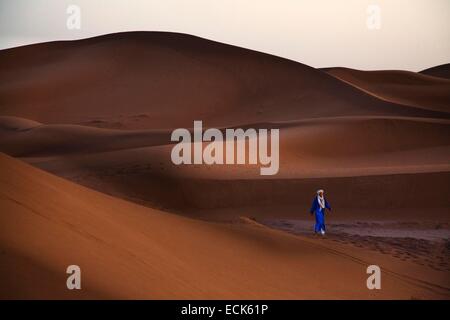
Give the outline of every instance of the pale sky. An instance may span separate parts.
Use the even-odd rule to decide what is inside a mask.
[[[276,55],[298,61],[316,67],[342,66],[366,70],[383,69],[400,69],[416,71],[437,65],[450,62],[450,0],[232,0],[62,0],[0,0],[0,49],[41,42],[84,38],[102,34],[124,31],[139,30],[181,32]],[[81,14],[81,29],[69,30],[66,25],[69,16],[66,12],[68,5],[79,6]],[[379,6],[379,16],[374,9],[370,5]]]

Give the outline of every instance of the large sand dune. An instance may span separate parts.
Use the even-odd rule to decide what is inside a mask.
[[[377,99],[325,73],[296,62],[183,34],[156,32],[133,32],[108,35],[83,40],[45,43],[0,51],[0,107],[3,115],[23,117],[45,123],[65,123],[131,129],[146,128],[157,129],[189,126],[194,119],[206,121],[212,126],[226,126],[235,125],[237,119],[243,123],[292,120],[315,117],[323,117],[361,115],[399,115],[406,116],[449,117],[448,114],[395,104]]]
[[[10,156],[0,156],[1,241],[2,297],[219,298],[448,298],[448,240],[426,245],[434,252],[421,251],[425,261],[410,263],[395,258],[398,242],[410,252],[420,251],[419,238],[352,238],[351,243],[370,243],[366,249],[348,245],[337,247],[333,240],[296,237],[257,225],[249,216],[276,226],[280,219],[308,219],[308,208],[316,189],[324,188],[333,206],[332,219],[346,219],[345,228],[352,228],[361,220],[394,221],[394,225],[426,225],[430,234],[448,231],[450,200],[450,81],[443,76],[448,64],[418,73],[399,71],[362,71],[343,68],[315,69],[300,63],[183,34],[156,32],[127,32],[74,41],[62,41],[0,50],[0,151]],[[202,120],[205,127],[280,128],[280,171],[276,176],[260,176],[260,165],[174,165],[170,159],[172,130],[179,127],[191,128],[194,120]],[[365,264],[374,259],[392,272],[387,276],[386,289],[376,294],[365,289]],[[65,266],[76,263],[82,265],[86,290],[76,293],[65,290]],[[392,256],[369,249],[383,241],[391,244]],[[13,156],[49,173],[8,157]]]
[[[249,222],[237,225],[226,225],[197,221],[150,209],[110,197],[63,180],[4,155],[0,155],[0,216],[1,282],[0,297],[5,298],[388,298],[438,298],[449,297],[448,278],[440,272],[421,274],[417,267],[404,274],[394,271],[400,267],[385,257],[378,261],[385,270],[383,277],[383,291],[371,291],[366,288],[366,266],[371,263],[350,253],[262,227]],[[73,264],[80,265],[82,272],[82,290],[73,292],[65,288],[66,267]]]

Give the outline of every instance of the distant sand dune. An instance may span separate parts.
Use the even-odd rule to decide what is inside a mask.
[[[419,107],[437,111],[450,112],[450,79],[446,79],[429,76],[424,74],[405,71],[363,71],[346,68],[329,68],[324,70],[335,77],[383,100],[404,105]]]
[[[438,77],[446,79],[450,79],[450,63],[446,63],[448,64],[445,64],[426,69],[421,71],[420,73],[436,77]]]
[[[354,159],[366,156],[374,157],[381,154],[427,149],[439,147],[445,152],[449,144],[450,128],[450,120],[418,118],[390,117],[338,117],[281,122],[273,122],[235,125],[244,128],[277,128],[281,130],[280,139],[280,147],[283,161],[287,165],[295,165],[304,158],[329,158],[336,162],[343,158]],[[51,156],[61,156],[67,154],[83,154],[175,144],[170,140],[171,130],[123,130],[103,129],[77,125],[44,125],[30,120],[14,117],[0,117],[0,128],[3,128],[0,140],[2,147],[2,151],[11,155],[24,157]],[[429,158],[431,165],[433,158]],[[302,163],[303,168],[307,163]],[[169,154],[166,160],[170,160]],[[346,141],[345,145],[340,143]]]
[[[0,126],[3,130],[0,136],[0,143],[2,146],[2,151],[14,156],[39,156],[81,154],[92,153],[115,150],[166,144],[170,142],[170,132],[163,130],[136,130],[130,131],[107,129],[103,129],[92,127],[66,124],[62,125],[31,125],[37,122],[15,117],[0,117]],[[29,126],[23,127],[27,124],[31,124]]]
[[[280,173],[275,176],[260,176],[259,165],[189,165],[175,166],[170,159],[169,132],[147,130],[135,131],[112,130],[69,125],[43,125],[24,131],[10,131],[0,139],[4,151],[16,156],[21,156],[29,162],[48,171],[106,193],[153,207],[171,207],[185,212],[187,208],[217,208],[233,206],[276,205],[296,204],[303,208],[309,205],[311,193],[319,187],[326,186],[337,208],[350,206],[363,209],[362,215],[372,215],[366,208],[426,208],[431,202],[434,206],[444,208],[450,206],[447,195],[449,189],[448,180],[450,150],[448,138],[450,127],[447,120],[434,119],[370,117],[342,118],[343,117],[268,124],[264,126],[281,128],[280,139]],[[438,210],[438,217],[446,216],[449,210]],[[355,194],[365,195],[354,200]]]
[[[64,41],[32,45],[0,51],[0,107],[3,115],[23,117],[45,123],[77,124],[126,129],[155,129],[191,126],[193,120],[207,121],[212,126],[233,126],[239,118],[240,123],[255,123],[267,121],[281,121],[323,117],[347,116],[389,115],[435,117],[450,117],[449,113],[438,112],[383,101],[325,73],[300,63],[253,51],[182,34],[159,32],[127,32],[74,41]]]

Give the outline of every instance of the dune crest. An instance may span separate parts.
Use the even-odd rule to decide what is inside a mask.
[[[448,64],[444,64],[426,69],[421,71],[420,73],[436,77],[438,77],[446,79],[450,79],[450,63],[446,63]]]
[[[189,126],[194,120],[203,120],[213,127],[234,126],[237,118],[242,123],[255,123],[267,121],[280,121],[339,116],[361,116],[380,115],[393,116],[450,117],[447,113],[440,112],[383,101],[321,71],[297,62],[184,34],[164,32],[125,32],[81,40],[52,42],[21,47],[0,51],[0,107],[3,115],[23,117],[50,124],[75,124],[124,129],[163,129]]]

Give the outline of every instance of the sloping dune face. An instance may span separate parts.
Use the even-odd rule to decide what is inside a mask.
[[[333,250],[299,237],[295,237],[250,223],[235,225],[223,225],[192,220],[113,198],[53,176],[0,153],[0,259],[1,298],[357,298],[443,298],[448,296],[448,290],[432,283],[443,283],[442,275],[426,281],[390,271],[392,261],[384,259],[383,290],[367,290],[365,268],[371,262],[359,259],[347,253]],[[81,269],[81,290],[70,291],[66,287],[66,267],[77,264]]]
[[[420,73],[436,77],[438,77],[446,79],[450,79],[450,63],[446,63],[448,64],[445,64],[426,69],[420,72]]]
[[[411,106],[426,108],[432,110],[449,112],[450,96],[450,79],[433,76],[433,73],[417,73],[405,71],[363,71],[346,68],[329,68],[324,70],[328,73],[366,92],[386,101]]]
[[[109,194],[155,207],[176,209],[185,214],[187,209],[237,207],[260,205],[294,205],[299,209],[297,214],[307,211],[311,195],[319,186],[326,186],[336,209],[351,208],[362,210],[358,214],[359,218],[373,216],[372,209],[389,210],[393,208],[413,208],[421,211],[423,217],[430,205],[440,209],[427,212],[426,218],[447,218],[449,204],[448,189],[448,179],[450,150],[448,138],[450,134],[449,120],[409,118],[331,118],[287,123],[273,123],[269,125],[280,128],[280,172],[274,176],[260,176],[260,165],[196,165],[176,166],[170,161],[173,144],[168,143],[169,132],[149,130],[129,131],[93,128],[69,125],[43,125],[25,130],[10,130],[0,138],[3,150],[14,156],[19,156],[48,171]],[[237,216],[242,215],[238,209]]]
[[[307,118],[360,115],[395,115],[436,117],[436,113],[415,108],[408,108],[377,99],[331,76],[296,62],[183,34],[151,32],[132,32],[115,34],[77,41],[45,43],[0,51],[0,107],[3,115],[23,117],[45,123],[65,123],[114,128],[136,129],[141,128],[153,129],[190,126],[195,118],[208,122],[210,126],[233,126],[238,121],[245,123],[291,120]]]
[[[45,125],[37,122],[15,117],[4,117],[0,116],[0,143],[2,146],[2,151],[13,156],[21,157],[63,155],[98,153],[98,152],[143,147],[162,145],[169,143],[171,132],[166,130],[135,130],[129,131],[113,129],[104,129],[92,127],[76,125]]]

